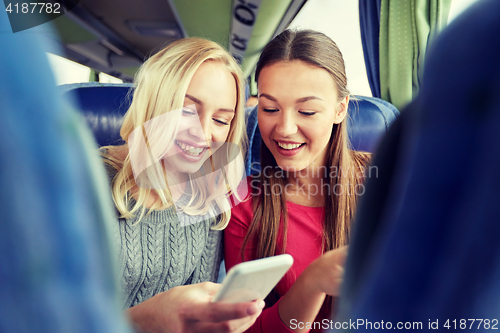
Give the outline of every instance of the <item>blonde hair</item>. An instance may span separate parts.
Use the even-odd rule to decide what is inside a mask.
[[[140,220],[146,210],[145,205],[154,191],[159,199],[154,202],[149,211],[166,209],[174,204],[171,193],[165,181],[165,171],[161,162],[163,155],[173,144],[180,113],[174,112],[169,115],[168,122],[148,122],[172,110],[180,110],[184,105],[184,99],[191,80],[200,65],[207,61],[216,61],[222,63],[235,79],[237,91],[237,102],[235,108],[235,115],[231,123],[229,133],[226,141],[237,145],[244,156],[245,149],[244,88],[241,69],[232,56],[217,43],[199,38],[185,38],[172,43],[151,57],[142,65],[135,78],[135,89],[130,107],[125,115],[120,134],[125,143],[121,146],[107,146],[102,150],[105,162],[118,170],[112,182],[112,195],[117,208],[123,218],[132,218],[138,211]],[[213,212],[213,207],[217,207],[222,213],[219,222],[213,229],[224,229],[230,218],[229,204],[224,193],[229,189],[236,196],[236,189],[243,176],[243,160],[235,159],[225,174],[210,175],[208,181],[202,179],[200,171],[189,176],[192,194],[191,201],[181,208],[189,215],[200,215]],[[129,141],[131,135],[135,129],[139,129],[138,133],[142,134],[152,154],[153,165],[146,170],[146,177],[154,186],[147,188],[137,185],[134,175],[130,153],[139,140]],[[226,154],[225,159],[230,160],[235,157],[226,156],[232,152],[220,148],[216,153]],[[135,203],[131,202],[131,190],[137,188]],[[155,147],[149,147],[148,141],[155,141]]]

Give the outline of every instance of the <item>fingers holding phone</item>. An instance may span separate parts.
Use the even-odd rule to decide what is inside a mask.
[[[210,302],[221,285],[208,282],[198,284],[176,287],[159,294],[128,310],[131,319],[139,331],[152,332],[229,332],[236,333],[243,332],[252,325],[260,314],[265,303],[261,300],[231,304],[229,303],[218,303]]]

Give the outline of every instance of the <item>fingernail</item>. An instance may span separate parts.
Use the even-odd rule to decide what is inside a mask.
[[[261,299],[258,305],[260,309],[263,309],[265,306],[265,302],[262,300]]]
[[[255,306],[252,304],[252,306],[248,307],[247,308],[247,314],[249,315],[253,315],[259,311],[259,309]]]

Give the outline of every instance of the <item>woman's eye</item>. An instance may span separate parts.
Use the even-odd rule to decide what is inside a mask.
[[[264,108],[263,111],[267,113],[273,113],[278,111],[278,109],[266,108]]]
[[[299,111],[299,113],[305,116],[311,116],[315,114],[316,114],[316,112],[304,111]]]
[[[228,125],[231,123],[225,120],[214,118],[212,119],[217,123],[221,125]]]
[[[195,115],[195,112],[193,110],[187,109],[183,109],[182,112],[182,114],[186,116],[190,116]]]

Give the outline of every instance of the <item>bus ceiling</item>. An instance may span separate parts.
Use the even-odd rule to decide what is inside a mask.
[[[253,69],[264,46],[277,34],[285,29],[301,9],[307,0],[282,0],[278,1],[260,0],[218,0],[214,1],[198,0],[152,0],[144,1],[122,0],[81,0],[71,11],[53,21],[55,27],[58,32],[63,54],[61,56],[121,79],[126,82],[131,82],[135,73],[144,60],[164,46],[180,38],[196,36],[213,40],[228,48],[241,63],[245,74],[249,75]]]

